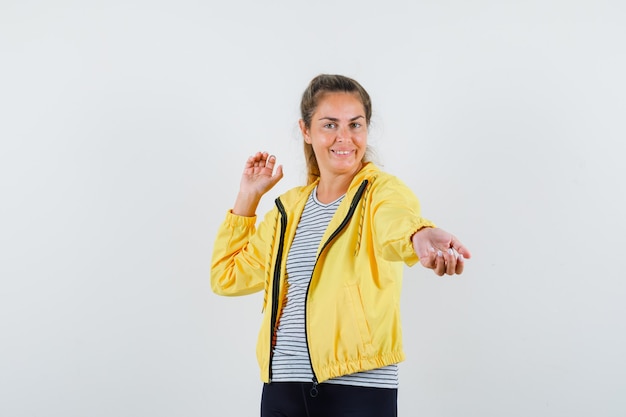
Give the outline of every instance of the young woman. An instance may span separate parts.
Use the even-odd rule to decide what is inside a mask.
[[[292,189],[276,199],[275,204],[256,228],[256,210],[260,199],[283,177],[282,166],[276,166],[276,157],[260,151],[247,159],[235,203],[220,228],[214,245],[211,274],[212,289],[218,294],[232,296],[264,291],[264,314],[257,347],[257,355],[264,383],[261,404],[261,417],[287,416],[292,417],[397,416],[397,364],[404,359],[400,320],[400,293],[403,264],[411,266],[419,262],[439,275],[462,274],[465,259],[471,256],[469,250],[454,236],[421,217],[418,199],[399,179],[380,170],[368,160],[367,138],[372,109],[369,95],[357,81],[340,75],[320,75],[312,80],[302,96],[300,125],[308,171],[308,184]]]

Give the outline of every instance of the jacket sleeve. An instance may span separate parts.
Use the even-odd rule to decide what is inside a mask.
[[[211,265],[211,287],[214,292],[219,295],[231,296],[246,295],[262,290],[265,283],[264,277],[265,273],[264,262],[266,254],[266,243],[260,234],[263,224],[257,231],[255,225],[257,217],[247,217],[235,215],[230,210],[220,227],[214,244]]]
[[[377,178],[373,185],[372,195],[374,232],[383,258],[388,261],[400,261],[412,266],[419,262],[419,258],[415,252],[412,243],[411,238],[414,233],[424,227],[435,227],[434,223],[425,218],[421,217],[419,201],[413,192],[400,180],[392,175],[386,178]]]

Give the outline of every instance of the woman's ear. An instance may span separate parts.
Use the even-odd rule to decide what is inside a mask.
[[[301,131],[303,137],[306,143],[310,144],[311,142],[310,140],[309,129],[307,129],[305,124],[303,120],[301,118],[299,121],[299,127]]]

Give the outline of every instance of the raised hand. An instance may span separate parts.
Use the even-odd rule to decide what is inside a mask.
[[[274,173],[276,157],[266,152],[258,152],[247,159],[240,182],[240,189],[232,213],[244,216],[254,216],[257,207],[260,200],[263,195],[276,185],[276,184],[283,176],[282,166],[278,164]]]
[[[420,259],[421,264],[425,267],[433,270],[438,276],[447,275],[461,274],[464,268],[465,260],[470,258],[471,254],[467,248],[453,235],[443,229],[435,228],[424,228],[413,235],[412,240],[414,250]]]

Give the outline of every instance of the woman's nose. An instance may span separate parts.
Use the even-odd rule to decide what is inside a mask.
[[[337,139],[340,140],[345,140],[349,138],[349,128],[345,126],[339,128],[337,134]]]

